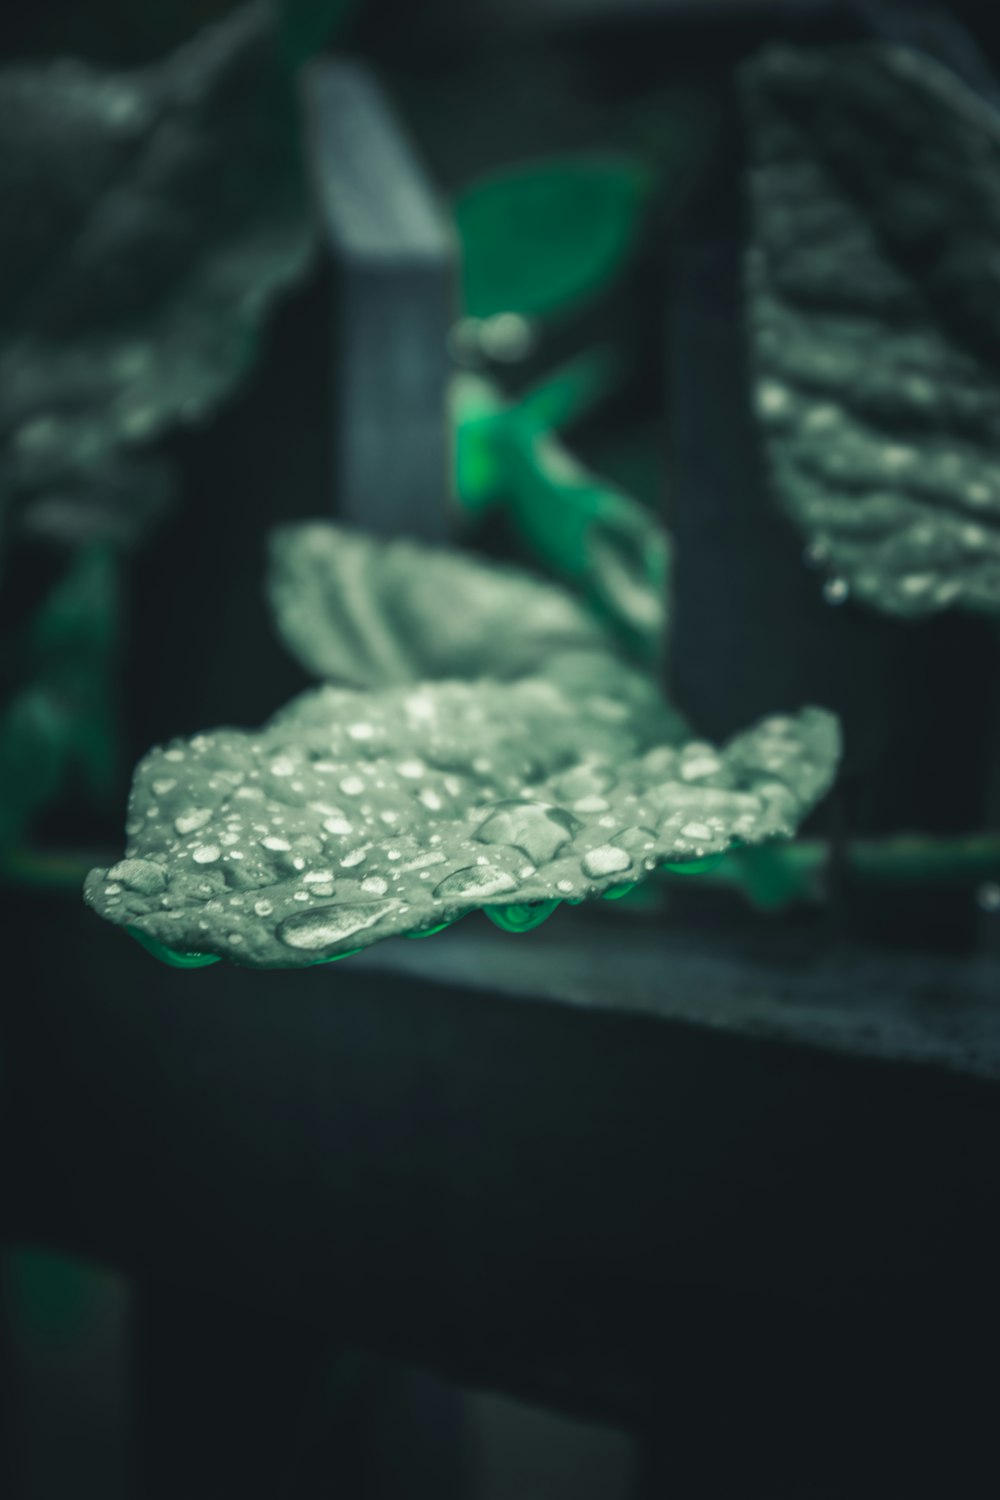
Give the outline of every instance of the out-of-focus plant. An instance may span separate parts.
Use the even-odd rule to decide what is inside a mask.
[[[48,549],[53,569],[67,569],[33,621],[20,621],[21,656],[8,664],[0,722],[0,858],[5,858],[77,766],[80,794],[107,790],[114,777],[114,737],[108,726],[109,677],[116,623],[115,555],[146,542],[172,498],[172,475],[158,441],[178,425],[203,421],[236,389],[253,361],[261,325],[274,299],[306,268],[314,238],[298,139],[293,68],[327,33],[345,7],[341,0],[258,0],[206,30],[161,63],[127,72],[108,72],[71,60],[17,63],[0,72],[0,527],[0,588],[23,546]],[[74,629],[61,628],[67,612],[75,613]]]
[[[557,576],[577,586],[637,659],[652,667],[660,663],[666,642],[670,547],[668,533],[653,513],[612,483],[593,474],[570,453],[557,434],[560,427],[578,419],[615,383],[619,365],[612,352],[597,350],[555,373],[518,401],[508,401],[492,381],[470,374],[457,376],[452,387],[453,419],[456,436],[457,489],[465,509],[475,515],[502,506],[530,551]]]
[[[462,304],[467,317],[482,320],[509,313],[524,317],[565,318],[590,302],[621,272],[637,240],[654,183],[650,173],[637,159],[624,155],[585,153],[529,163],[476,182],[457,198],[453,211],[463,250]]]

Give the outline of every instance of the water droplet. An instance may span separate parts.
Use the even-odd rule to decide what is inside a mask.
[[[332,834],[339,835],[349,835],[353,830],[352,824],[343,817],[330,817],[324,821],[323,825],[324,829]]]
[[[175,818],[174,826],[179,834],[187,835],[203,827],[211,820],[212,814],[211,809],[201,808],[193,808]]]
[[[221,852],[218,846],[213,844],[207,844],[198,846],[192,850],[192,859],[199,864],[205,864],[214,862],[220,858]]]
[[[622,871],[630,867],[632,862],[628,852],[613,845],[604,845],[588,851],[584,856],[582,863],[584,872],[591,877],[601,877]]]
[[[474,834],[476,839],[487,844],[504,844],[516,846],[537,866],[549,862],[570,839],[580,826],[577,820],[561,809],[534,802],[508,802],[498,804]]]
[[[833,606],[838,606],[844,603],[849,597],[850,589],[846,580],[838,576],[827,579],[823,586],[823,597],[826,603]]]
[[[257,916],[263,918],[272,914],[274,909],[272,903],[266,900],[260,900],[254,903],[254,910]]]
[[[712,837],[712,829],[702,822],[691,822],[684,825],[680,830],[682,837],[698,840],[710,840]]]
[[[348,903],[323,907],[287,917],[278,928],[278,937],[288,946],[296,949],[314,951],[331,947],[339,942],[375,925],[397,909],[397,903],[391,900],[366,903]]]
[[[163,778],[152,781],[152,790],[155,796],[163,796],[176,787],[177,783],[176,779],[172,778]]]
[[[365,859],[367,850],[364,848],[359,848],[347,853],[339,862],[341,866],[349,868],[357,865]]]
[[[288,777],[294,774],[295,770],[295,765],[294,761],[286,757],[279,757],[272,762],[270,766],[271,775],[281,778]]]
[[[803,554],[803,561],[806,566],[813,569],[818,569],[826,565],[829,555],[829,550],[826,544],[820,541],[813,541],[805,548]]]
[[[686,781],[696,780],[719,772],[722,768],[722,762],[714,755],[697,755],[683,761],[679,769],[681,778]]]
[[[574,812],[587,813],[598,813],[605,812],[608,808],[609,804],[604,798],[597,795],[590,795],[579,798],[574,804]]]
[[[529,353],[535,341],[532,325],[522,314],[513,312],[501,312],[479,321],[477,330],[479,347],[488,358],[504,363],[518,362]],[[473,320],[461,320],[465,323]]]
[[[286,852],[290,850],[291,846],[289,842],[285,839],[275,835],[270,835],[260,840],[262,847],[274,852]]]
[[[374,734],[374,729],[371,724],[363,722],[358,722],[348,726],[347,731],[348,735],[353,739],[357,741],[363,741],[371,739]]]
[[[162,867],[152,862],[138,859],[126,859],[117,863],[107,871],[106,879],[120,884],[146,895],[158,894],[164,890],[166,883],[166,878]]]
[[[764,380],[757,385],[757,403],[758,411],[764,416],[776,416],[785,413],[791,404],[791,400],[788,390],[776,381]]]
[[[379,876],[370,876],[361,881],[361,889],[368,893],[380,896],[385,894],[388,889],[388,884],[386,880]]]
[[[437,898],[462,897],[474,899],[516,891],[518,882],[504,871],[491,869],[487,866],[476,865],[455,871],[444,879],[435,889],[433,893]]]
[[[402,866],[401,870],[407,873],[425,869],[445,862],[445,855],[438,851],[428,851],[415,857]],[[389,851],[389,858],[399,858],[399,851]]]
[[[443,804],[439,795],[432,788],[422,788],[418,795],[418,799],[426,809],[433,811],[437,811],[441,810]]]
[[[1000,911],[1000,883],[990,881],[980,885],[977,890],[977,903],[982,911],[990,914]]]
[[[424,763],[419,760],[414,758],[402,762],[397,765],[396,769],[399,775],[405,778],[412,779],[417,779],[424,775],[426,769]]]
[[[365,784],[363,778],[357,775],[353,775],[344,778],[340,783],[340,790],[346,795],[359,795],[363,793],[365,789]]]

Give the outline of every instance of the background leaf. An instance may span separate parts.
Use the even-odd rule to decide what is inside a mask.
[[[200,421],[228,394],[250,365],[259,324],[273,297],[304,268],[313,237],[298,156],[294,96],[280,53],[278,22],[270,6],[259,2],[208,29],[161,64],[127,73],[109,73],[72,61],[10,66],[0,76],[0,449],[0,517],[13,507],[16,526],[73,544],[99,539],[129,544],[143,534],[168,499],[169,475],[147,446],[177,422]]]
[[[462,247],[464,311],[471,317],[485,318],[508,311],[531,317],[570,312],[597,295],[621,268],[635,241],[652,184],[648,172],[633,159],[623,156],[582,153],[534,163],[491,176],[466,189],[455,202],[455,216]]]
[[[529,552],[557,577],[575,585],[634,656],[650,666],[661,660],[666,644],[670,544],[668,534],[652,511],[611,482],[589,471],[565,447],[553,429],[577,418],[607,389],[616,371],[616,361],[604,350],[578,358],[529,391],[517,402],[507,402],[497,387],[481,377],[461,374],[453,383],[452,402],[457,451],[457,489],[462,504],[474,513],[499,505]]]
[[[1000,310],[997,251],[1000,240],[1000,118],[941,66],[919,55],[886,47],[865,46],[824,51],[771,50],[743,69],[743,101],[752,162],[749,180],[752,232],[748,263],[748,312],[756,396],[778,500],[811,544],[811,558],[837,576],[830,598],[852,595],[891,615],[918,616],[954,604],[994,612],[1000,609]]]
[[[310,674],[344,684],[377,686],[423,679],[520,676],[551,651],[571,647],[603,648],[605,634],[587,610],[562,592],[515,569],[476,567],[461,556],[401,539],[386,543],[360,531],[318,522],[290,525],[272,532],[267,587],[272,611],[285,644]]]

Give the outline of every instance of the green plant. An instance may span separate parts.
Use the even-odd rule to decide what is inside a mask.
[[[388,935],[423,934],[482,907],[510,929],[523,930],[564,900],[575,902],[633,884],[663,863],[681,865],[789,833],[831,782],[839,749],[836,723],[818,708],[768,720],[719,749],[689,739],[649,677],[619,659],[591,615],[558,589],[507,569],[407,542],[384,543],[321,522],[280,530],[273,539],[270,590],[277,625],[302,664],[335,680],[292,701],[258,732],[219,729],[151,752],[138,768],[130,801],[126,858],[87,877],[86,898],[101,915],[126,927],[162,955],[189,964],[216,956],[263,967],[295,966],[342,957]]]

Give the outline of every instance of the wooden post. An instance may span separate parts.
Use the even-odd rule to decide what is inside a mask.
[[[304,85],[308,147],[325,241],[333,263],[335,294],[333,425],[336,512],[340,518],[382,535],[408,534],[435,541],[447,538],[450,446],[446,417],[447,333],[452,316],[456,257],[454,236],[429,182],[384,94],[364,66],[352,61],[326,59],[306,70]]]

